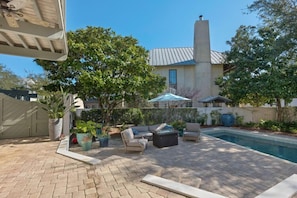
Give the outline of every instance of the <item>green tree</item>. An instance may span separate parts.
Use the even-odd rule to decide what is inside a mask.
[[[223,94],[231,98],[235,104],[242,103],[250,103],[256,106],[262,105],[266,103],[272,104],[276,104],[278,113],[277,117],[279,121],[283,118],[282,113],[281,98],[287,103],[297,96],[296,82],[297,72],[297,65],[296,61],[297,53],[297,13],[296,0],[256,0],[247,8],[252,12],[256,12],[262,21],[259,27],[246,26],[242,26],[237,30],[236,34],[231,40],[227,42],[232,48],[227,53],[227,58],[228,64],[233,64],[233,70],[225,75],[217,79],[217,83],[221,88]]]
[[[67,60],[62,62],[57,62],[40,60],[36,60],[37,64],[41,65],[48,73],[48,78],[53,81],[47,88],[53,89],[62,86],[65,90],[77,93],[79,97],[83,99],[94,98],[98,99],[98,103],[102,111],[102,117],[107,124],[113,111],[123,101],[131,103],[138,97],[147,98],[153,96],[162,91],[165,87],[165,79],[162,77],[153,73],[153,67],[148,65],[148,53],[143,47],[139,46],[137,40],[130,36],[120,36],[110,29],[106,29],[98,27],[88,27],[86,28],[68,32],[67,36],[68,42],[69,52]]]
[[[0,88],[3,89],[7,90],[16,89],[21,87],[21,78],[16,75],[11,71],[7,69],[6,68],[6,67],[0,64]]]
[[[286,47],[288,53],[290,53],[296,61],[297,53],[297,0],[256,0],[248,7],[251,12],[256,12],[265,25],[272,27],[275,30],[280,31],[282,40],[282,45]]]
[[[46,88],[51,82],[44,73],[42,74],[34,74],[30,73],[32,74],[28,74],[26,78],[27,82],[26,86],[29,90],[34,91],[39,95],[45,95],[49,92],[45,90],[45,86]]]
[[[234,103],[249,103],[255,106],[259,106],[266,103],[270,104],[274,104],[277,106],[278,120],[280,120],[282,116],[281,98],[287,103],[297,96],[297,90],[296,86],[292,86],[297,82],[297,66],[295,61],[293,61],[291,54],[283,43],[283,39],[280,32],[268,26],[264,27],[264,26],[258,28],[249,26],[250,27],[242,26],[237,31],[236,35],[228,43],[231,47],[230,51],[227,52],[227,61],[234,66],[232,71],[217,80],[217,83],[220,87],[223,95],[227,95]]]

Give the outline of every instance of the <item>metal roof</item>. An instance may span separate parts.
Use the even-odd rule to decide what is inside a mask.
[[[219,96],[210,96],[199,100],[199,102],[206,103],[216,102],[217,103],[222,103],[231,102],[231,100],[222,96],[218,95]]]
[[[193,48],[191,47],[179,47],[177,48],[161,48],[153,49],[149,51],[149,64],[153,66],[172,65],[194,65],[195,63],[194,59],[193,58]],[[211,64],[224,64],[224,55],[223,53],[211,50]]]
[[[0,0],[0,53],[13,55],[30,57],[49,60],[66,60],[68,52],[65,28],[65,0]]]

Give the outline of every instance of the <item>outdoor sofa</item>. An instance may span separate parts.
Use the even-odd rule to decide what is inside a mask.
[[[153,141],[153,145],[159,148],[171,146],[176,145],[178,145],[178,132],[174,130],[175,129],[171,126],[166,124],[167,123],[162,123],[160,124],[151,125],[145,126],[135,126],[131,127],[135,139],[146,139],[150,141]]]
[[[166,123],[163,123],[159,124],[152,125],[138,126],[134,126],[130,128],[132,129],[134,136],[134,138],[138,139],[140,138],[144,138],[150,140],[148,141],[152,141],[153,139],[153,133],[158,132],[156,131],[162,130],[165,126],[166,128]]]

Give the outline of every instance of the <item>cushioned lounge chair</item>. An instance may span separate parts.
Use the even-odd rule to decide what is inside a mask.
[[[125,147],[125,151],[138,151],[142,152],[147,148],[148,140],[146,139],[135,139],[134,136],[133,132],[131,128],[129,128],[121,132],[122,141],[123,141]]]
[[[183,134],[183,138],[184,142],[186,140],[192,140],[198,142],[200,139],[200,135],[201,131],[200,128],[200,124],[198,123],[186,123],[186,128],[184,130]]]

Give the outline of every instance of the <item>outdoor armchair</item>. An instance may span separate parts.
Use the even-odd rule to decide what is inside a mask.
[[[200,124],[198,123],[186,123],[186,128],[184,130],[183,134],[183,138],[184,142],[186,140],[193,140],[197,142],[200,140],[200,135],[201,131],[200,128]]]
[[[138,151],[142,152],[147,148],[148,140],[143,138],[141,139],[135,139],[134,136],[133,132],[131,128],[129,128],[121,132],[121,136],[123,143],[125,147],[125,151]]]

